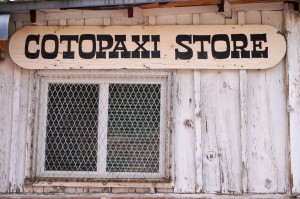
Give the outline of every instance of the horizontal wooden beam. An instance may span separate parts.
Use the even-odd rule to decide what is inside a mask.
[[[173,187],[173,183],[158,183],[146,182],[142,183],[134,182],[53,182],[46,181],[42,182],[39,182],[28,185],[26,186],[41,187],[51,187],[55,186],[74,187],[122,187],[126,188],[124,187],[147,188],[153,187],[156,188],[171,188]]]
[[[164,8],[143,9],[143,15],[146,16],[158,16],[171,15],[190,14],[212,13],[217,13],[218,11],[218,6],[216,5],[212,5],[210,6],[200,6],[182,7]]]
[[[256,3],[238,4],[233,4],[232,7],[232,11],[254,11],[258,10],[260,11],[277,10],[283,10],[284,8],[284,3],[282,2],[275,2],[271,3]]]
[[[93,18],[112,17],[122,17],[127,18],[128,16],[128,10],[126,9],[122,9],[120,10],[103,10],[99,11],[83,10],[69,11],[54,12],[50,12],[46,13],[46,20],[51,20],[70,19],[70,18],[77,19],[86,19]]]

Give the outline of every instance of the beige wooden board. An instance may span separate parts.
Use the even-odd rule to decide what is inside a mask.
[[[68,69],[72,68],[97,69],[117,69],[121,68],[140,69],[146,68],[161,69],[243,69],[269,68],[277,64],[285,54],[285,41],[282,35],[274,27],[263,25],[251,25],[247,26],[235,25],[209,25],[201,26],[181,25],[179,26],[131,26],[127,27],[121,26],[114,26],[110,27],[104,26],[53,26],[49,27],[37,26],[26,27],[15,33],[11,39],[9,47],[10,55],[15,62],[22,67],[30,69]],[[32,53],[41,50],[41,45],[44,34],[54,34],[60,37],[60,35],[74,35],[89,34],[96,35],[103,34],[118,35],[122,34],[127,36],[125,44],[128,51],[134,51],[138,47],[136,43],[131,41],[131,35],[160,35],[160,42],[158,42],[157,47],[160,52],[160,58],[119,58],[108,58],[108,51],[112,51],[116,46],[121,47],[114,40],[113,45],[106,53],[106,58],[102,59],[98,58],[84,59],[79,56],[79,44],[73,41],[71,45],[71,49],[75,54],[73,59],[63,59],[63,51],[67,51],[67,41],[58,44],[58,53],[56,57],[49,59],[45,59],[40,55],[35,59],[28,59],[25,55],[25,43],[27,36],[32,35],[40,35],[39,44],[32,40],[28,46],[28,51]],[[259,50],[264,50],[268,47],[268,58],[229,58],[219,59],[212,56],[212,43],[204,42],[204,48],[208,53],[208,59],[198,59],[196,51],[200,51],[200,43],[189,43],[184,41],[183,44],[188,45],[192,50],[192,57],[186,60],[180,59],[175,59],[175,50],[182,52],[186,52],[186,48],[176,43],[176,36],[183,35],[211,35],[211,39],[214,34],[226,34],[230,37],[231,34],[245,34],[249,40],[248,45],[245,49],[251,51],[253,50],[253,42],[250,41],[250,34],[266,34],[267,42],[261,42],[261,48],[255,47]],[[215,50],[219,52],[227,51],[226,42],[219,40],[214,43]],[[92,40],[87,40],[82,42],[82,52],[92,52]],[[54,42],[49,40],[45,42],[45,51],[49,53],[53,52],[55,48]],[[144,47],[150,51],[154,51],[154,41],[145,43]],[[100,49],[96,40],[96,52]],[[230,42],[230,50],[233,50],[233,42]],[[119,50],[115,51],[120,54]]]

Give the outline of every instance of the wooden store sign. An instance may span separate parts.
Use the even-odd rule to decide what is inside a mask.
[[[9,47],[10,54],[15,63],[27,69],[74,69],[78,68],[87,69],[119,69],[123,68],[138,69],[148,68],[155,69],[262,69],[275,66],[285,55],[286,45],[284,38],[275,28],[265,25],[179,25],[175,26],[32,26],[26,27],[18,31],[12,36]]]

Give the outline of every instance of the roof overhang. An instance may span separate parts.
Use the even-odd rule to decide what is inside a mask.
[[[0,13],[8,13],[16,11],[34,10],[49,9],[92,9],[90,10],[97,9],[112,9],[128,7],[141,7],[144,9],[151,8],[176,7],[208,5],[218,5],[222,4],[225,0],[33,0],[0,0]],[[297,2],[300,0],[237,0],[226,0],[231,4],[257,3],[280,2]]]

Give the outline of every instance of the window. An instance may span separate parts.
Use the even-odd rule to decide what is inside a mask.
[[[35,157],[34,161],[35,177],[46,178],[52,177],[57,178],[68,178],[119,179],[168,179],[169,155],[169,104],[170,74],[166,72],[105,72],[89,71],[85,72],[79,71],[68,72],[64,71],[44,71],[38,73],[37,80],[39,101],[37,105],[35,147]]]

